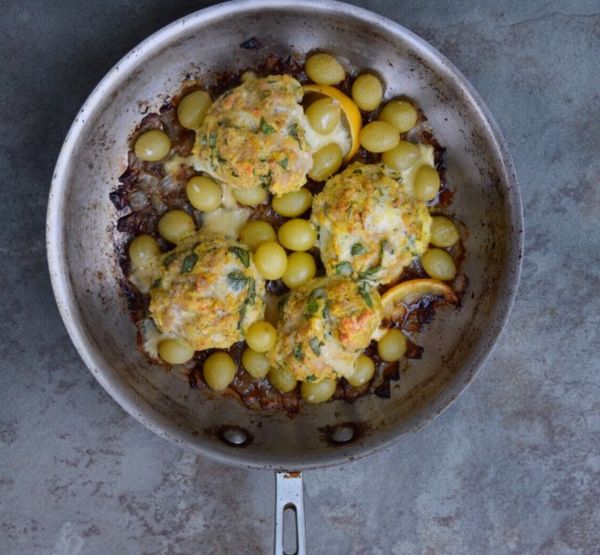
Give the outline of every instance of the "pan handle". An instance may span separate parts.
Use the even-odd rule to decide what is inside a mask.
[[[274,555],[306,555],[306,540],[302,474],[299,472],[276,472],[276,503],[275,526],[275,538]],[[296,550],[292,553],[285,552],[283,543],[284,535],[284,513],[288,510],[292,512],[294,516],[295,535],[296,543]]]

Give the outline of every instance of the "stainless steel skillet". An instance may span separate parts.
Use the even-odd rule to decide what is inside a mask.
[[[392,444],[405,434],[415,432],[438,415],[465,389],[497,340],[513,302],[519,275],[523,241],[521,202],[510,157],[497,126],[479,96],[451,63],[424,41],[396,23],[359,8],[332,1],[251,0],[226,3],[187,16],[162,29],[135,48],[112,69],[88,98],[70,129],[56,165],[48,207],[47,232],[48,259],[55,296],[69,334],[87,366],[110,395],[130,414],[162,437],[224,463],[279,471],[295,471],[351,461]],[[117,281],[121,277],[114,250],[116,214],[108,196],[126,165],[127,138],[146,108],[154,109],[175,92],[186,75],[250,67],[264,60],[267,53],[305,53],[322,48],[350,61],[357,69],[372,68],[384,78],[388,96],[404,94],[414,98],[424,110],[440,142],[448,148],[448,179],[455,193],[451,214],[468,228],[464,272],[469,278],[468,290],[460,311],[441,311],[421,337],[426,353],[422,360],[414,361],[393,388],[389,401],[369,395],[352,404],[337,402],[303,409],[293,420],[284,415],[250,412],[231,399],[199,397],[187,384],[148,364],[135,348],[135,331]],[[279,474],[278,511],[290,503],[302,510],[300,474]],[[250,37],[257,37],[264,48],[246,51],[238,46]],[[287,498],[289,487],[297,496],[295,501]]]

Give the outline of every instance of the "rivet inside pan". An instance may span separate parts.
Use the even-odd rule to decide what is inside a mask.
[[[243,428],[231,426],[223,427],[220,434],[224,442],[229,444],[233,446],[241,447],[246,445],[251,442],[251,437],[249,433],[245,430]]]
[[[348,443],[354,439],[355,433],[355,428],[353,424],[349,423],[345,424],[342,424],[331,429],[330,432],[330,437],[332,441],[339,444]]]

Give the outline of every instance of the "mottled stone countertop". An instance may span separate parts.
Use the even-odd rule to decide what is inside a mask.
[[[429,427],[386,451],[349,465],[304,473],[310,553],[329,554],[600,554],[600,6],[597,1],[400,2],[371,0],[361,5],[398,21],[431,42],[462,70],[491,108],[510,145],[520,181],[526,222],[526,254],[517,302],[499,345],[466,394]],[[167,443],[127,416],[92,378],[69,341],[52,297],[45,257],[44,224],[50,177],[61,143],[74,116],[93,86],[122,55],[154,30],[208,3],[196,0],[146,1],[6,0],[0,14],[0,172],[3,177],[0,226],[0,338],[0,554],[118,554],[269,553],[272,545],[274,478],[270,472],[240,470],[216,464]]]

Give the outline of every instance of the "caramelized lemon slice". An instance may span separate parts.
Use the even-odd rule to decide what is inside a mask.
[[[398,321],[402,319],[408,311],[409,307],[416,304],[426,297],[440,298],[447,302],[454,304],[458,303],[458,298],[455,292],[447,283],[434,279],[422,278],[424,279],[416,279],[403,282],[391,288],[381,296],[384,315],[384,321]],[[373,338],[378,339],[384,335],[387,330],[387,327],[380,327],[375,332]]]
[[[360,145],[359,140],[359,134],[362,127],[362,120],[360,112],[355,102],[349,97],[336,88],[328,85],[310,84],[302,86],[305,93],[316,93],[336,100],[339,104],[350,131],[351,145],[349,151],[345,154],[344,161],[347,162],[355,155],[358,150]]]
[[[382,301],[385,318],[396,319],[403,317],[410,306],[416,304],[422,299],[426,297],[433,297],[442,298],[446,301],[454,304],[458,301],[457,296],[453,289],[447,284],[439,280],[422,278],[424,279],[416,279],[403,282],[391,288],[382,295]]]

